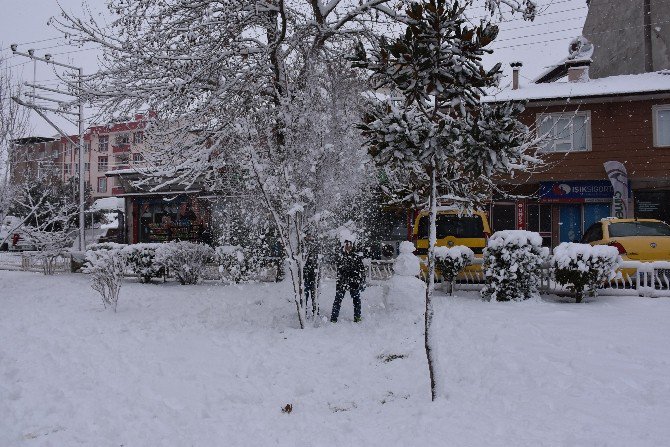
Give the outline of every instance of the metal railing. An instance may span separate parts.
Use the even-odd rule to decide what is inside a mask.
[[[44,267],[45,259],[42,253],[38,251],[26,251],[21,253],[11,252],[0,252],[0,269],[5,270],[38,271],[44,271]],[[71,258],[69,254],[64,254],[56,257],[53,261],[52,267],[54,272],[69,272],[71,267]]]
[[[603,295],[634,295],[653,297],[670,296],[670,261],[655,261],[651,262],[635,261],[622,261],[616,277],[606,283],[604,287],[600,288],[598,294]],[[481,269],[483,259],[475,258],[471,267],[460,273],[456,282],[456,289],[467,290],[478,290],[482,288],[485,280],[484,273]],[[549,264],[544,264],[541,269],[540,288],[541,293],[570,293],[567,289],[555,281]],[[443,280],[438,276],[437,281]]]

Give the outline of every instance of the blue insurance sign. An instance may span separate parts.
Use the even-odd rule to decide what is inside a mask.
[[[567,181],[545,182],[540,182],[540,201],[551,202],[582,202],[593,201],[594,199],[605,200],[611,200],[613,196],[613,188],[609,180],[595,180],[591,181]]]

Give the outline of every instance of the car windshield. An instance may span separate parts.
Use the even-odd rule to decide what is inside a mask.
[[[480,238],[484,237],[484,232],[482,219],[479,215],[467,216],[459,216],[455,214],[439,214],[436,219],[436,233],[438,240],[450,236],[461,238]],[[418,239],[427,239],[429,236],[430,222],[429,216],[422,216],[419,222],[418,235]]]
[[[646,236],[670,236],[670,226],[662,222],[618,222],[618,223],[609,223],[609,233],[610,237]]]

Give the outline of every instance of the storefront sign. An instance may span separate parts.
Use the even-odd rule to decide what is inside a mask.
[[[524,230],[526,225],[525,206],[525,202],[517,202],[516,205],[516,228],[519,230]]]
[[[595,180],[591,181],[576,181],[540,182],[540,202],[565,203],[578,203],[602,201],[612,201],[614,191],[611,182],[604,180]]]

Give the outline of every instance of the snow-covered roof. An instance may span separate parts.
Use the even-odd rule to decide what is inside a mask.
[[[641,94],[659,92],[665,92],[670,93],[670,70],[630,75],[623,75],[594,79],[584,82],[559,82],[536,84],[527,84],[516,90],[508,89],[482,98],[482,102],[494,102],[528,100],[539,100],[588,97],[611,96],[630,94]]]
[[[91,207],[91,209],[96,211],[101,210],[119,210],[124,211],[124,205],[125,201],[123,198],[115,197],[106,197],[104,198],[96,199]]]

